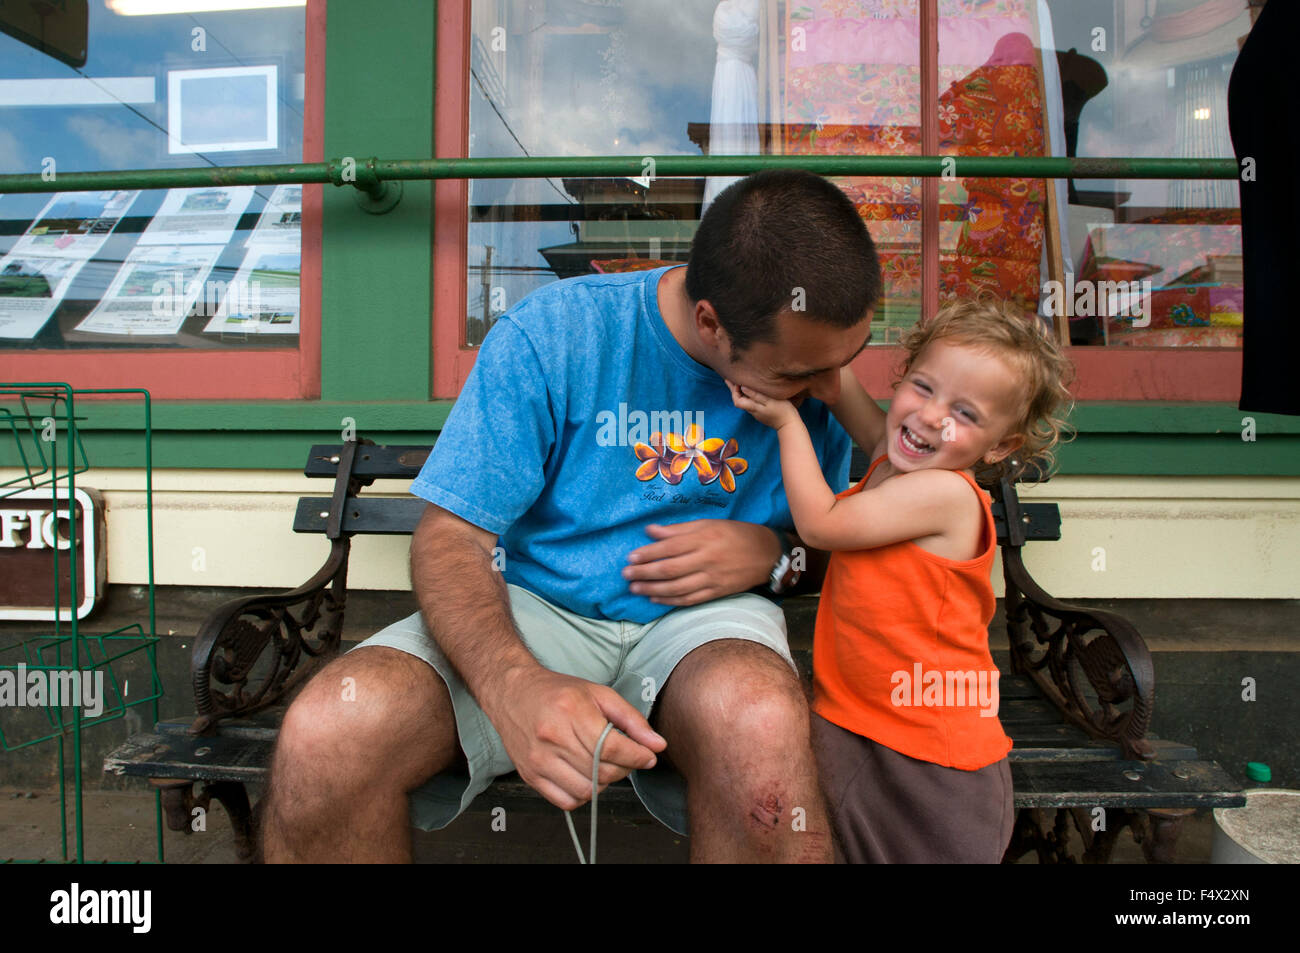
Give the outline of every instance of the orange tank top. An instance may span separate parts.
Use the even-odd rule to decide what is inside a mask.
[[[871,549],[832,552],[821,594],[814,635],[814,711],[832,723],[916,759],[965,770],[976,770],[1002,759],[1013,746],[998,720],[998,672],[989,651],[987,627],[994,615],[995,601],[990,577],[997,537],[989,497],[968,474],[961,473],[979,496],[985,513],[978,557],[957,561],[928,552],[909,540]],[[841,499],[862,491],[883,456],[873,462],[865,478],[836,496]]]

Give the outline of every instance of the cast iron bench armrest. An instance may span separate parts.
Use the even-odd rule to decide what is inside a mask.
[[[1023,508],[1013,487],[1005,479],[995,488],[1006,513],[1009,538],[1002,547],[1005,594],[1004,602],[1013,672],[1028,675],[1065,718],[1095,736],[1117,742],[1130,759],[1146,760],[1154,756],[1150,745],[1144,740],[1154,707],[1154,672],[1150,652],[1142,636],[1128,620],[1113,613],[1068,604],[1051,597],[1033,580],[1022,560],[1023,539],[1017,533]],[[1091,699],[1079,675],[1083,675],[1097,702]]]
[[[327,561],[308,582],[289,592],[239,598],[221,605],[206,618],[196,637],[190,668],[197,715],[192,727],[193,734],[211,734],[220,719],[247,715],[277,703],[317,670],[317,664],[300,665],[305,654],[310,660],[327,659],[336,653],[340,642],[346,596],[346,578],[349,550],[348,539],[334,539]]]
[[[319,476],[323,460],[335,482],[332,497],[317,505],[323,521],[322,531],[332,543],[328,559],[307,583],[283,593],[244,597],[222,604],[206,618],[197,635],[191,661],[191,676],[197,716],[191,729],[194,734],[212,734],[221,719],[247,715],[280,702],[317,669],[316,660],[325,660],[337,653],[343,624],[350,539],[341,527],[346,506],[374,477],[355,473],[358,455],[364,458],[374,444],[362,439],[333,448],[312,447],[305,473]]]

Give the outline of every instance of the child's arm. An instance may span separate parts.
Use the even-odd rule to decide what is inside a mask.
[[[970,486],[957,472],[933,469],[899,475],[876,487],[839,500],[827,484],[807,430],[795,407],[788,401],[776,401],[752,391],[742,392],[729,381],[735,405],[778,431],[785,492],[799,536],[809,546],[827,551],[866,549],[944,533],[952,526],[952,513],[970,505]]]
[[[873,488],[833,502],[829,509],[808,513],[801,524],[799,514],[794,514],[796,526],[810,546],[832,551],[874,548],[900,542],[945,535],[954,529],[954,516],[968,510],[973,503],[969,484],[956,472],[939,469],[927,469],[898,475]],[[781,434],[783,466],[787,438]],[[791,495],[787,475],[787,496]]]
[[[871,454],[885,432],[886,414],[868,394],[850,368],[846,366],[840,369],[840,396],[835,403],[828,405],[833,414],[855,443],[866,453]]]
[[[808,546],[824,549],[804,532],[805,521],[809,523],[818,515],[829,511],[835,504],[835,495],[826,481],[806,427],[797,410],[789,400],[777,400],[752,390],[742,390],[731,381],[727,381],[735,406],[748,412],[758,420],[777,431],[780,449],[784,489],[799,536]]]

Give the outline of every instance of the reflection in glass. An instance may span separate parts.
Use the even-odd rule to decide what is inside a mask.
[[[1240,39],[1250,28],[1244,0],[668,0],[474,0],[471,45],[470,154],[475,156],[740,153],[894,155],[921,154],[920,9],[927,2],[939,19],[938,114],[932,117],[941,154],[959,156],[1231,156],[1226,123],[1226,82]],[[1235,182],[984,179],[958,176],[940,182],[938,221],[923,221],[920,179],[835,177],[866,221],[880,249],[886,295],[876,315],[874,344],[894,343],[921,314],[921,229],[938,229],[940,299],[990,292],[1057,321],[1058,332],[1078,344],[1237,345],[1241,322],[1239,217]],[[571,275],[642,269],[685,259],[702,209],[727,179],[660,179],[638,178],[471,181],[466,341],[476,345],[498,315],[536,286]],[[1093,305],[1075,309],[1074,289],[1091,284]],[[1052,310],[1065,297],[1068,313]]]
[[[216,187],[206,188],[0,195],[0,349],[139,347],[298,347],[302,186]],[[79,67],[0,34],[0,172],[59,176],[67,172],[299,162],[303,159],[305,16],[303,7],[196,12],[194,4],[108,4],[90,3],[85,64]]]
[[[1067,270],[1081,288],[1115,289],[1120,282],[1138,291],[1137,308],[1124,294],[1098,294],[1097,307],[1078,309],[1069,322],[1072,343],[1098,345],[1240,347],[1243,292],[1238,185],[1232,180],[1079,180],[1069,184]],[[1252,21],[1246,0],[1046,0],[1055,24],[1071,156],[1232,157],[1227,121],[1227,80]]]
[[[917,4],[885,0],[810,0],[782,5],[781,35],[789,40],[781,76],[781,132],[778,151],[788,154],[912,155],[921,153],[920,104],[920,22]],[[902,330],[919,320],[921,305],[921,179],[906,177],[863,178],[833,178],[855,204],[878,246],[884,282],[884,296],[874,315],[872,344],[896,344]]]
[[[876,23],[871,11],[850,16],[851,3],[748,0],[638,0],[637,4],[582,0],[476,0],[472,6],[470,152],[471,156],[574,155],[917,153],[919,112],[917,16],[914,3],[887,4],[892,23]],[[644,269],[685,260],[702,210],[729,178],[643,178],[470,181],[466,341],[476,345],[499,314],[539,284],[574,275]],[[918,315],[919,182],[911,179],[835,179],[858,206],[883,251],[891,296],[877,312],[878,319],[904,326]],[[855,17],[875,30],[850,32],[847,23]]]
[[[1055,78],[1047,73],[1039,50],[1051,47],[1051,23],[1040,17],[1037,4],[1020,0],[967,4],[948,1],[939,4],[939,137],[941,154],[960,156],[1039,156],[1053,153],[1044,89]],[[940,181],[940,302],[987,293],[1013,301],[1026,313],[1038,312],[1041,285],[1047,277],[1046,242],[1050,180],[961,177],[959,164],[956,178]]]

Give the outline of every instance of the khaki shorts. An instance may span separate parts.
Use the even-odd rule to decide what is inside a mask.
[[[738,639],[766,645],[795,668],[789,651],[784,614],[778,606],[761,596],[746,592],[673,611],[648,624],[584,618],[552,604],[526,589],[510,584],[508,588],[514,623],[531,653],[548,669],[611,687],[648,718],[658,694],[676,665],[691,651],[708,642],[723,639]],[[515,770],[499,735],[430,635],[418,613],[394,623],[351,650],[374,646],[391,647],[422,659],[434,668],[446,684],[452,700],[459,739],[469,767],[469,776],[444,771],[410,794],[411,824],[425,830],[437,830],[451,823],[496,777]],[[673,768],[661,763],[649,771],[634,771],[628,776],[639,798],[651,814],[678,834],[688,834],[685,781]]]

